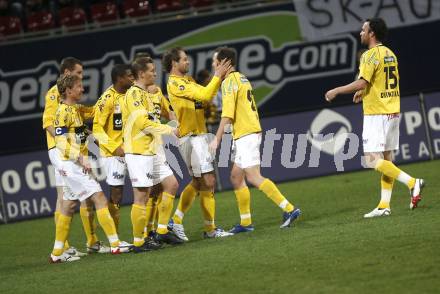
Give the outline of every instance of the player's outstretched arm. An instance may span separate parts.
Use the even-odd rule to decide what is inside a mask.
[[[326,92],[325,97],[326,101],[330,102],[338,96],[338,95],[343,94],[350,94],[356,92],[360,90],[364,90],[367,87],[368,83],[367,81],[361,78],[349,84],[339,87],[330,90]]]

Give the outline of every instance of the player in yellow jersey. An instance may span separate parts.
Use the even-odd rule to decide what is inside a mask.
[[[183,48],[172,48],[163,55],[162,62],[163,68],[169,75],[167,85],[167,90],[169,99],[179,124],[180,143],[179,150],[193,180],[185,188],[182,193],[172,221],[170,225],[177,236],[183,240],[188,241],[182,223],[184,215],[190,208],[198,192],[205,223],[205,229],[204,236],[209,238],[224,237],[232,235],[216,227],[215,222],[215,201],[214,197],[215,179],[213,164],[213,156],[209,153],[207,132],[205,121],[203,104],[212,100],[219,88],[221,82],[230,66],[226,61],[220,64],[208,85],[204,87],[198,84],[187,74],[189,70],[189,60]]]
[[[130,88],[134,80],[130,65],[116,64],[111,70],[112,85],[100,97],[95,106],[95,114],[93,122],[93,135],[98,140],[101,156],[100,161],[106,173],[106,181],[110,188],[110,193],[109,210],[114,220],[117,232],[119,231],[120,213],[120,203],[122,199],[123,187],[125,182],[126,166],[124,155],[122,135],[122,118],[121,105],[125,97],[126,91]],[[122,240],[120,246],[130,247],[132,245]]]
[[[163,193],[160,210],[164,210],[163,216],[169,215],[163,223],[159,218],[158,232],[160,241],[173,244],[182,243],[175,235],[167,231],[167,223],[172,210],[174,196],[177,191],[178,183],[166,161],[165,157],[158,153],[158,145],[162,144],[161,134],[175,134],[178,129],[160,123],[155,117],[155,113],[161,105],[154,104],[151,94],[147,91],[148,87],[154,84],[156,77],[154,62],[151,58],[143,57],[135,60],[132,64],[132,68],[135,79],[134,85],[127,91],[122,109],[123,119],[123,136],[125,157],[134,194],[134,201],[132,206],[131,217],[133,229],[133,237],[134,251],[139,252],[152,250],[160,248],[160,244],[149,238],[144,239],[143,235],[146,219],[146,206],[152,186],[161,182],[163,189]]]
[[[221,62],[225,60],[229,60],[232,66],[222,84],[222,112],[221,119],[217,133],[216,138],[210,145],[211,149],[216,149],[220,143],[225,130],[232,127],[233,143],[233,152],[232,157],[233,165],[230,178],[237,199],[241,222],[232,228],[229,232],[235,234],[245,232],[250,232],[254,230],[251,219],[250,202],[250,192],[246,183],[249,182],[260,190],[279,207],[284,211],[283,216],[283,220],[280,228],[290,227],[293,222],[301,213],[300,209],[294,207],[281,193],[273,182],[269,179],[262,176],[260,172],[260,156],[261,134],[262,130],[260,125],[258,111],[254,99],[251,85],[247,78],[242,74],[235,70],[236,60],[236,50],[226,47],[220,47],[215,51],[213,61],[213,68],[218,67]]]
[[[57,194],[56,208],[54,216],[56,222],[60,212],[61,204],[63,200],[63,188],[64,184],[61,176],[57,171],[57,166],[61,159],[60,158],[59,152],[55,147],[55,136],[53,124],[56,110],[57,110],[60,100],[60,95],[56,84],[47,92],[45,99],[45,107],[43,115],[43,127],[46,131],[48,150],[50,160],[55,170],[55,178]],[[93,207],[91,203],[81,202],[80,214],[83,226],[86,233],[88,244],[94,244],[89,248],[95,252],[106,253],[110,251],[110,248],[99,242],[95,232],[96,225],[94,219]],[[83,67],[81,61],[72,57],[66,57],[61,61],[60,70],[60,75],[75,75],[82,78],[83,72]],[[83,256],[86,254],[80,252],[75,248],[69,245],[66,240],[66,251],[73,256]],[[89,112],[94,109],[81,106],[80,109],[83,113]]]
[[[107,237],[111,246],[111,254],[117,254],[125,252],[129,252],[130,248],[126,247],[119,247],[120,243],[114,222],[109,212],[107,200],[101,189],[99,183],[92,177],[90,164],[87,159],[88,150],[86,144],[87,134],[84,122],[85,117],[79,109],[77,103],[81,98],[83,92],[83,88],[81,78],[75,75],[65,75],[58,78],[57,85],[61,97],[61,101],[57,109],[54,122],[56,148],[61,153],[61,161],[59,162],[58,169],[63,178],[65,191],[63,197],[60,214],[57,220],[56,227],[56,236],[53,250],[49,260],[52,263],[66,262],[78,260],[80,257],[72,257],[64,252],[64,244],[68,236],[71,222],[75,207],[77,201],[84,201],[89,198],[93,203],[96,209],[97,218]]]
[[[325,95],[325,99],[330,102],[339,94],[347,94],[356,92],[353,99],[355,103],[363,101],[363,110],[364,114],[362,139],[366,162],[369,168],[374,168],[382,174],[381,181],[381,199],[377,207],[372,211],[363,216],[367,218],[391,215],[390,202],[394,179],[408,186],[411,195],[410,208],[416,208],[421,198],[421,192],[424,185],[424,180],[414,178],[402,171],[392,163],[393,157],[392,151],[398,149],[399,143],[400,102],[398,60],[391,49],[383,45],[387,32],[387,26],[381,18],[373,18],[364,22],[360,34],[362,44],[367,46],[368,50],[362,55],[359,70],[359,75],[357,80],[349,84],[329,90]]]

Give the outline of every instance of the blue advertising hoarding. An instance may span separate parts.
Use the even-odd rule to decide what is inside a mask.
[[[285,181],[334,174],[340,172],[353,171],[363,169],[362,160],[362,105],[350,105],[266,118],[261,119],[264,135],[261,147],[262,165],[262,174],[268,176],[275,181]],[[47,151],[39,151],[1,157],[0,174],[1,191],[4,199],[4,211],[0,211],[2,217],[6,214],[9,222],[52,215],[55,208],[56,195],[53,169],[49,162]],[[401,99],[400,147],[394,156],[398,164],[430,159],[429,146],[422,110],[418,95]],[[435,147],[436,157],[440,156],[440,93],[426,96],[427,115]],[[190,179],[187,170],[174,144],[167,145],[165,150],[169,164],[174,171],[182,189]],[[218,162],[219,179],[223,190],[231,189],[229,174],[231,168],[230,155],[230,148],[223,148],[219,151]],[[131,187],[127,180],[122,204],[129,204],[132,200]],[[95,173],[101,183],[104,192],[108,195],[108,188],[104,181],[105,175],[98,169]],[[225,140],[223,145],[227,146],[229,142]]]

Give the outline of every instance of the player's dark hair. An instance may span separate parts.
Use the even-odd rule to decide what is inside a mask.
[[[216,54],[217,52],[217,57],[218,61],[221,61],[225,59],[230,60],[231,64],[231,66],[235,66],[236,64],[237,57],[237,53],[235,49],[234,48],[226,47],[220,47],[215,50]]]
[[[388,30],[387,26],[385,22],[382,18],[372,18],[365,20],[369,23],[370,31],[372,31],[375,35],[376,39],[380,42],[385,42],[388,34]]]
[[[164,71],[168,73],[170,73],[170,72],[172,68],[172,63],[173,61],[178,62],[180,58],[180,52],[183,51],[185,51],[180,47],[174,47],[165,52],[162,57],[162,66]]]
[[[75,67],[77,64],[82,66],[82,62],[80,60],[73,57],[67,57],[63,59],[62,60],[60,66],[60,72],[61,76],[67,70],[72,71],[76,68]]]
[[[132,62],[131,67],[135,79],[138,79],[140,71],[146,71],[148,68],[148,64],[154,64],[154,60],[149,57],[141,57],[136,59]]]
[[[207,84],[207,82],[209,82],[211,75],[210,71],[206,70],[208,69],[203,69],[198,72],[197,71],[196,77],[195,79],[198,84],[203,85]]]
[[[65,99],[66,91],[68,89],[72,89],[76,82],[81,81],[80,77],[79,77],[75,75],[61,75],[57,80],[57,87],[62,99]]]
[[[118,78],[120,78],[124,77],[127,73],[128,70],[131,70],[131,68],[129,65],[123,64],[117,64],[112,68],[111,75],[112,83],[114,84],[116,83]]]

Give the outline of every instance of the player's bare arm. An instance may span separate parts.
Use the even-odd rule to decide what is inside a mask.
[[[211,142],[209,146],[212,151],[216,150],[221,142],[222,137],[225,131],[226,124],[227,125],[232,123],[232,119],[227,117],[222,117],[221,121],[220,122],[219,127],[216,134],[215,139]]]
[[[332,89],[326,92],[325,97],[325,98],[329,103],[339,95],[342,94],[348,94],[363,90],[367,87],[368,83],[367,81],[361,78],[349,84]]]

